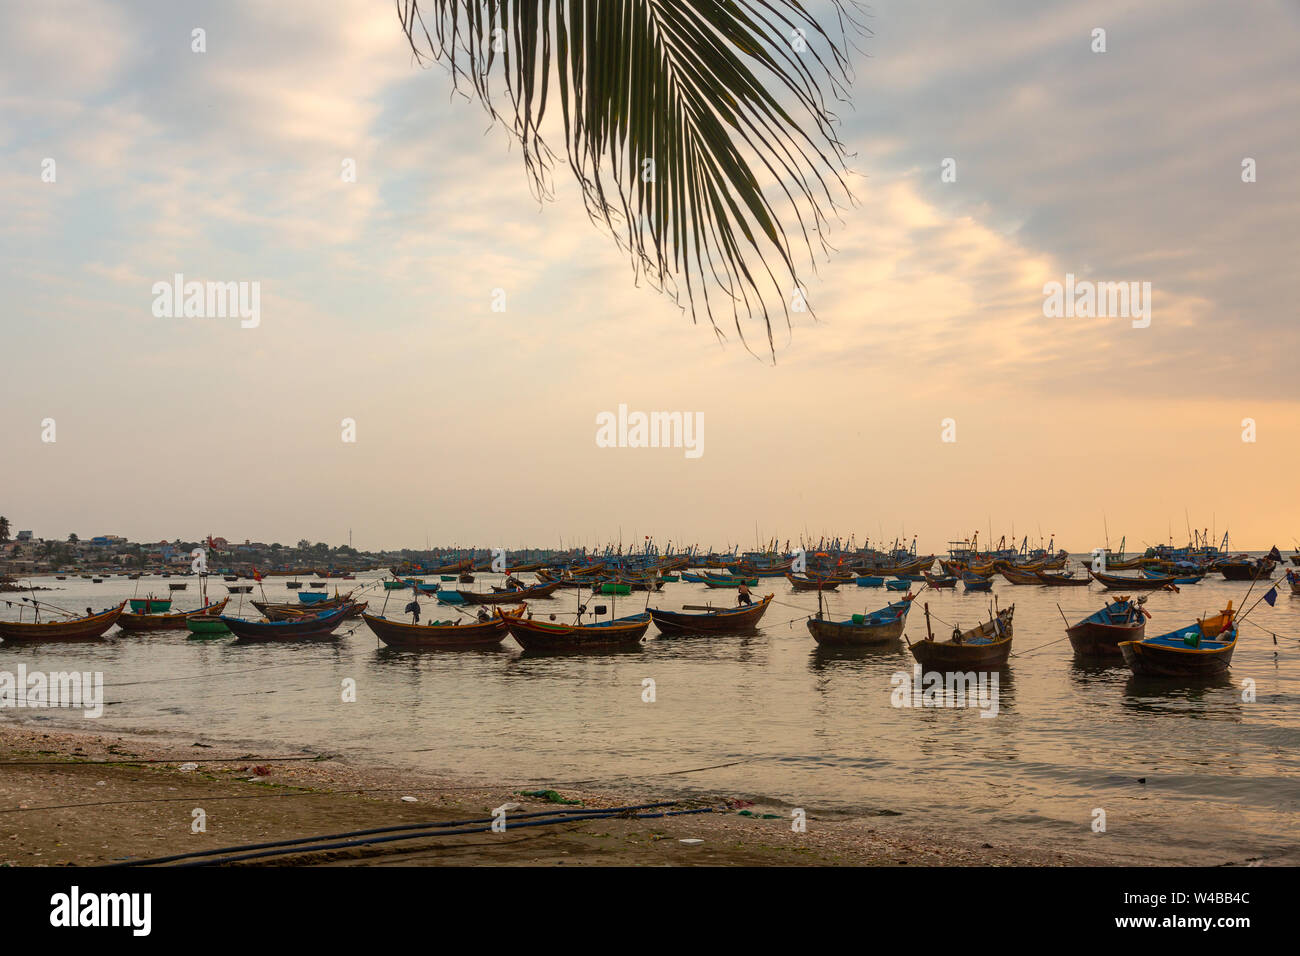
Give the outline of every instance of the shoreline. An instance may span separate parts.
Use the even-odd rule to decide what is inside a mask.
[[[562,808],[548,799],[520,794],[518,785],[486,785],[424,771],[355,763],[347,755],[296,750],[273,744],[256,746],[187,734],[73,730],[43,720],[0,719],[0,866],[102,865],[128,858],[143,858],[400,824],[487,818],[502,804],[517,803],[521,814]],[[748,804],[720,795],[681,802],[675,809],[711,808],[712,812],[653,819],[607,818],[513,832],[504,832],[434,838],[255,861],[263,865],[684,865],[1055,866],[1106,865],[1120,862],[1105,855],[1038,850],[1028,846],[993,845],[888,823],[883,817],[826,818],[809,809],[804,833],[793,832],[789,808]],[[565,788],[558,797],[592,809],[656,803],[666,798],[653,792]],[[191,832],[196,807],[206,815],[206,832]]]

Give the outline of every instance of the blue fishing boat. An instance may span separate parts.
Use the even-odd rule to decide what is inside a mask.
[[[460,605],[466,603],[465,599],[458,591],[451,590],[447,591],[440,591],[435,595],[439,604],[450,605]]]
[[[298,598],[301,603],[308,604],[313,604],[329,600],[329,596],[327,592],[322,591],[318,592],[300,591],[298,594]]]
[[[1129,641],[1141,640],[1144,636],[1145,622],[1150,615],[1142,606],[1146,600],[1145,596],[1134,601],[1128,598],[1117,599],[1075,624],[1067,627],[1066,633],[1077,656],[1121,658],[1120,644]]]
[[[886,581],[885,586],[887,590],[896,591],[908,591],[912,583],[909,579],[904,578]]]
[[[1120,643],[1119,648],[1127,665],[1139,676],[1176,677],[1212,677],[1222,675],[1228,671],[1239,633],[1230,602],[1225,610],[1184,628],[1141,640]]]
[[[967,571],[962,574],[962,578],[963,586],[965,591],[974,591],[985,592],[990,591],[993,583],[991,578],[980,575]]]
[[[1173,583],[1177,585],[1187,585],[1198,584],[1206,575],[1202,573],[1173,577]],[[1160,572],[1154,572],[1149,569],[1144,568],[1142,572],[1145,577],[1159,580],[1168,577]]]
[[[815,618],[808,618],[807,627],[817,644],[833,646],[866,646],[888,644],[897,641],[902,634],[907,615],[912,605],[913,595],[909,596],[903,600],[867,614],[855,614],[847,621],[825,621],[820,610]]]
[[[681,576],[682,582],[695,583],[705,583],[705,576],[699,574],[682,571]]]
[[[857,587],[873,587],[878,588],[884,586],[886,580],[882,577],[874,576],[860,576],[856,578]]]

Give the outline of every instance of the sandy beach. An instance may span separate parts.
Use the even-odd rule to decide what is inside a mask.
[[[484,787],[394,767],[360,766],[337,754],[314,754],[172,735],[81,732],[6,719],[0,733],[0,866],[97,866],[118,861],[400,824],[485,818],[503,804],[519,803],[518,814],[558,808],[550,799],[521,795],[515,786]],[[712,809],[709,813],[653,819],[609,818],[497,833],[483,833],[273,858],[262,865],[308,864],[429,865],[1082,865],[1107,863],[1104,857],[1041,852],[1028,847],[963,843],[933,832],[917,833],[881,818],[823,817],[808,807],[806,833],[792,831],[790,808],[750,806],[719,793],[715,799],[682,804],[674,809]],[[658,794],[563,790],[558,795],[587,809],[657,802]],[[206,814],[206,832],[191,832],[196,807]]]

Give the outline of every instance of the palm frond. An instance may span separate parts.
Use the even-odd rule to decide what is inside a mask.
[[[441,63],[518,139],[537,196],[550,198],[555,155],[541,133],[549,98],[558,92],[567,163],[580,185],[588,215],[629,252],[635,274],[683,302],[697,321],[700,308],[721,338],[714,300],[729,303],[736,332],[745,342],[745,321],[761,317],[773,357],[772,302],[779,301],[788,326],[794,290],[802,288],[789,235],[774,202],[791,218],[814,269],[818,250],[828,252],[828,216],[853,197],[845,182],[846,154],[826,98],[846,99],[850,76],[847,35],[864,27],[853,15],[855,0],[828,0],[837,15],[838,41],[796,0],[396,0],[400,22],[418,60]]]

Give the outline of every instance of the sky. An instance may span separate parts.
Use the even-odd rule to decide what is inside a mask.
[[[1230,7],[1204,2],[879,2],[868,6],[869,35],[856,37],[850,102],[837,105],[856,203],[832,222],[833,253],[799,265],[816,317],[796,313],[767,353],[759,325],[725,339],[634,276],[626,256],[586,218],[576,185],[557,169],[554,202],[536,201],[516,145],[438,69],[416,64],[388,0],[245,2],[50,1],[0,7],[0,382],[0,514],[37,535],[344,542],[371,549],[447,544],[516,548],[656,540],[713,547],[850,533],[873,542],[916,535],[923,551],[972,534],[1051,536],[1069,550],[1186,541],[1188,525],[1230,532],[1236,548],[1289,547],[1300,534],[1300,506],[1285,484],[1300,463],[1295,356],[1300,353],[1295,264],[1300,258],[1300,3],[1265,0]],[[1045,316],[1044,286],[1069,274],[1096,282],[1150,282],[1151,320]],[[703,416],[702,452],[597,445],[596,417],[620,407]],[[156,316],[154,285],[178,274],[200,281],[259,283],[260,318]],[[205,30],[206,52],[191,50],[193,28]]]

